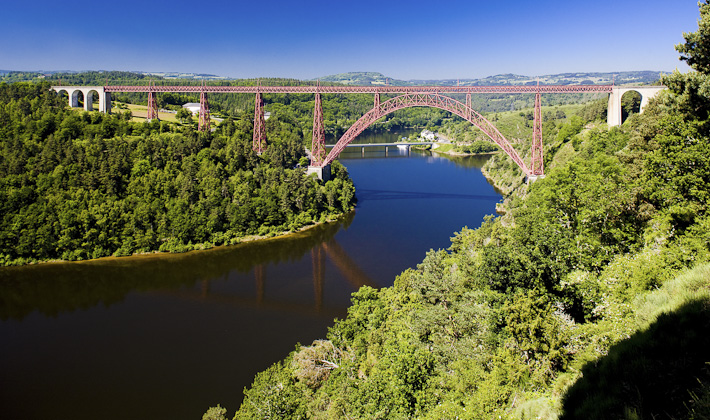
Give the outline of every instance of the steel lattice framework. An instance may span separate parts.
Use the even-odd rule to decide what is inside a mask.
[[[257,92],[255,102],[255,114],[254,118],[253,141],[253,150],[258,154],[264,153],[266,146],[266,132],[265,127],[264,106],[264,102],[259,91]]]
[[[324,166],[330,164],[359,134],[376,121],[386,115],[395,111],[406,108],[420,106],[435,107],[453,113],[470,122],[482,131],[489,137],[527,174],[531,174],[531,172],[513,147],[503,135],[498,131],[496,127],[468,105],[462,103],[450,97],[435,93],[417,92],[419,93],[409,93],[387,100],[371,110],[362,117],[347,130],[332,149],[323,162],[312,162],[313,166]]]
[[[303,86],[223,86],[193,85],[155,85],[152,81],[148,85],[134,86],[104,86],[105,92],[148,92],[148,119],[158,117],[155,93],[200,93],[200,108],[199,130],[209,129],[209,110],[206,93],[256,93],[253,147],[258,154],[266,149],[266,137],[262,93],[278,93],[315,94],[312,152],[312,166],[322,167],[331,163],[356,136],[381,117],[400,109],[417,106],[436,107],[460,116],[478,127],[511,157],[528,176],[544,176],[541,106],[541,94],[558,93],[612,93],[614,85],[536,85],[492,86],[323,86],[319,84]],[[534,124],[530,168],[526,165],[512,146],[496,127],[471,107],[471,94],[535,94]],[[350,94],[359,93],[374,94],[374,107],[350,127],[326,157],[324,143],[324,131],[321,98],[323,94]],[[464,104],[444,94],[463,94],[466,98]],[[380,94],[397,94],[398,96],[381,103]]]
[[[531,152],[531,174],[537,176],[544,175],[543,150],[542,127],[541,102],[541,94],[536,92],[535,101],[534,114],[533,135]]]
[[[200,94],[200,105],[199,118],[198,131],[209,131],[210,127],[210,119],[209,106],[206,92],[202,91]]]
[[[152,82],[149,86],[148,97],[147,116],[146,120],[151,121],[154,119],[158,119],[158,108],[156,98],[156,92],[152,90]]]
[[[323,123],[322,106],[320,93],[315,93],[315,102],[313,120],[312,144],[311,159],[312,166],[324,166],[324,164],[318,164],[313,162],[323,162],[326,155],[325,144],[324,126]]]

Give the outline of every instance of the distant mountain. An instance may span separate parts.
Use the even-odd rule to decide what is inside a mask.
[[[329,82],[366,86],[374,85],[413,86],[428,85],[451,86],[457,85],[464,86],[507,85],[533,85],[538,83],[547,85],[588,84],[615,84],[619,85],[640,84],[648,84],[658,81],[663,72],[655,71],[626,71],[628,72],[588,73],[583,72],[575,73],[566,73],[534,77],[512,74],[503,74],[477,79],[461,79],[411,80],[405,81],[387,77],[378,72],[356,72],[344,73],[322,77],[317,80]]]
[[[75,75],[87,73],[99,73],[106,74],[117,73],[114,71],[90,71],[54,70],[47,71],[47,70],[20,71],[14,70],[4,70],[0,69],[0,77],[5,76],[14,75],[14,78],[20,80],[31,80],[36,78],[40,78],[51,75],[60,74]],[[120,72],[123,74],[131,74],[156,77],[167,79],[186,79],[209,80],[230,80],[231,78],[209,74],[192,73],[170,72],[156,72],[134,71]]]
[[[433,85],[443,86],[510,85],[533,85],[538,83],[547,85],[586,84],[609,84],[614,83],[618,85],[643,84],[649,84],[658,81],[663,72],[655,71],[626,71],[628,72],[587,73],[583,72],[575,73],[565,73],[535,77],[512,74],[502,74],[476,79],[468,79],[400,80],[388,77],[378,72],[353,72],[331,75],[315,79],[323,82],[340,83],[349,85],[370,86],[384,86],[388,84],[395,86],[410,86]],[[9,82],[38,79],[52,75],[62,75],[103,74],[107,77],[115,73],[120,73],[124,78],[131,73],[139,77],[155,77],[167,79],[212,80],[237,80],[237,79],[211,74],[172,72],[153,72],[137,71],[133,72],[99,71],[48,71],[42,70],[32,71],[0,70],[0,80]]]
[[[209,74],[186,73],[174,72],[138,72],[141,74],[148,76],[156,76],[161,77],[167,79],[187,79],[210,80],[228,80],[231,78]]]
[[[384,86],[388,84],[396,86],[404,86],[413,85],[410,82],[388,78],[380,73],[376,72],[349,72],[322,77],[314,80],[319,80],[323,82],[341,83],[344,84],[360,86],[374,86],[379,85]]]

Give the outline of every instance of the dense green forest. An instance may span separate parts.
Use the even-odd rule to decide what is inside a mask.
[[[298,166],[304,157],[302,132],[296,124],[278,118],[268,124],[269,147],[261,157],[252,152],[253,117],[244,114],[234,119],[228,118],[213,132],[201,133],[190,127],[156,121],[141,123],[130,122],[130,113],[105,114],[68,109],[62,98],[50,91],[48,82],[0,84],[0,248],[0,264],[5,265],[57,259],[74,260],[156,251],[178,252],[237,242],[250,235],[268,235],[297,229],[349,211],[354,207],[354,188],[345,168],[338,164],[333,167],[333,179],[325,183],[305,175],[305,169]]]
[[[661,82],[669,88],[640,115],[631,116],[620,128],[608,128],[589,108],[544,139],[548,176],[531,184],[518,186],[505,217],[489,218],[477,229],[464,229],[454,235],[448,250],[430,251],[420,265],[399,275],[393,287],[378,289],[364,287],[355,293],[346,319],[337,320],[324,339],[298,347],[284,360],[257,375],[234,419],[530,419],[710,419],[710,217],[708,210],[710,186],[710,1],[702,2],[700,28],[676,48],[694,71],[665,76]],[[226,419],[227,410],[219,406],[208,409],[202,420]]]

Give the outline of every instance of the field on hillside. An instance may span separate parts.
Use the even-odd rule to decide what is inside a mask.
[[[118,103],[113,103],[118,106],[113,106],[113,112],[118,112],[119,110],[118,105],[127,107],[127,109],[131,111],[132,115],[132,121],[137,122],[142,122],[146,120],[147,116],[147,106],[141,105],[128,104]],[[163,112],[159,111],[158,116],[159,120],[164,121],[173,122],[177,123],[176,114],[169,112]]]

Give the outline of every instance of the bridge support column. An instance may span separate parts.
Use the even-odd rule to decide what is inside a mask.
[[[532,146],[531,169],[533,176],[544,176],[543,150],[542,129],[541,102],[541,96],[540,92],[537,92],[535,97],[534,120]]]
[[[148,105],[146,121],[150,122],[154,119],[158,120],[158,110],[156,96],[156,92],[150,91],[148,94]]]
[[[99,111],[102,112],[109,114],[111,113],[111,93],[109,92],[103,91],[105,92],[99,93]]]
[[[312,165],[319,166],[324,160],[326,156],[323,120],[321,98],[320,93],[316,92],[315,97],[314,113],[312,139]]]
[[[210,131],[210,118],[209,107],[207,98],[207,94],[203,90],[200,95],[200,105],[199,118],[198,131]]]
[[[257,92],[255,102],[255,114],[254,118],[253,141],[253,149],[259,156],[265,151],[266,145],[266,137],[264,113],[264,103],[260,92]]]
[[[623,94],[619,90],[618,88],[613,88],[609,96],[607,118],[607,122],[608,126],[620,126],[622,122],[622,115],[621,98]]]
[[[309,175],[315,173],[319,179],[325,182],[331,179],[331,166],[327,165],[322,167],[314,166],[310,166],[307,168],[306,175]]]

